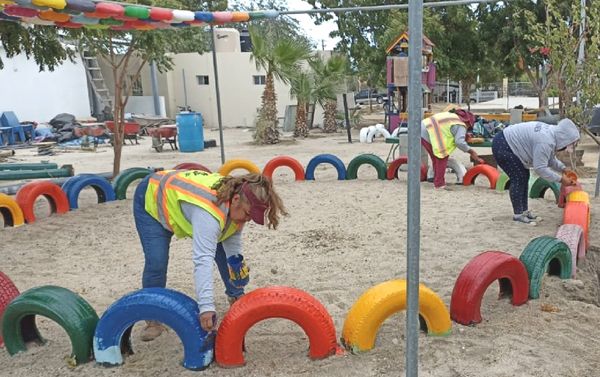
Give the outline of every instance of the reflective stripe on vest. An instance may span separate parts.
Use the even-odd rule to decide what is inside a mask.
[[[429,135],[434,155],[439,158],[444,158],[450,155],[456,148],[454,137],[451,132],[451,127],[455,125],[459,125],[466,128],[466,124],[455,114],[447,112],[439,113],[423,120]]]

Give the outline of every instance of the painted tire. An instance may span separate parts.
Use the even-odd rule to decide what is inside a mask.
[[[44,340],[40,335],[35,322],[35,316],[40,315],[48,318],[60,325],[66,332],[71,340],[72,350],[68,363],[72,366],[89,361],[92,355],[92,340],[98,317],[94,309],[80,296],[65,288],[54,286],[41,286],[25,291],[11,302],[6,309],[3,316],[2,329],[6,348],[10,355],[26,351],[26,342],[33,341],[43,344]]]
[[[268,161],[263,169],[262,174],[267,177],[272,179],[272,175],[277,168],[284,166],[291,168],[295,175],[295,181],[302,181],[305,179],[305,175],[304,168],[301,163],[297,160],[291,157],[287,156],[278,156]]]
[[[571,263],[572,257],[568,245],[561,241],[553,237],[547,236],[541,236],[530,241],[519,258],[524,264],[529,276],[529,298],[534,299],[539,298],[541,283],[543,277],[548,270],[551,275],[557,275],[562,279],[566,279],[570,278],[572,269]]]
[[[296,288],[279,286],[272,286],[257,289],[243,296],[231,306],[220,325],[215,344],[215,359],[218,365],[225,367],[237,367],[245,364],[243,353],[243,342],[245,334],[256,323],[269,318],[283,318],[293,321],[303,329],[309,341],[309,356],[312,360],[325,358],[336,353],[337,347],[335,326],[332,318],[325,307],[315,298],[309,294]]]
[[[468,186],[473,184],[475,180],[479,175],[483,175],[487,177],[489,181],[490,185],[490,189],[495,189],[497,181],[500,175],[497,169],[489,165],[485,164],[479,164],[467,170],[467,171],[463,178],[463,185]]]
[[[58,185],[49,181],[44,181],[40,180],[27,183],[20,188],[17,193],[15,199],[22,211],[24,218],[27,223],[32,223],[36,220],[33,207],[37,198],[42,195],[48,200],[51,213],[63,214],[69,211],[69,202],[66,195]]]
[[[238,169],[246,169],[249,173],[253,173],[260,174],[260,169],[255,164],[248,160],[242,159],[232,159],[225,162],[219,169],[218,173],[223,176],[229,175],[233,170]]]
[[[106,310],[98,322],[93,339],[93,346],[96,362],[107,366],[123,364],[122,353],[129,354],[133,353],[130,340],[132,327],[137,321],[148,320],[158,321],[171,328],[177,333],[184,347],[184,354],[183,367],[192,370],[203,370],[211,363],[213,356],[213,336],[209,336],[200,326],[198,305],[193,299],[182,293],[167,288],[145,288],[126,295],[115,302]]]
[[[314,173],[317,166],[322,163],[326,163],[330,164],[335,167],[338,173],[338,180],[346,180],[346,169],[344,164],[337,156],[330,154],[321,154],[312,158],[307,166],[305,174],[305,180],[315,180]]]
[[[581,202],[589,205],[590,202],[589,195],[587,192],[580,190],[569,193],[566,199],[567,202]]]
[[[0,273],[0,325],[2,322],[2,317],[4,312],[6,308],[13,299],[19,295],[19,291],[17,288],[7,275],[1,272]],[[2,336],[2,331],[0,331],[0,348],[4,347],[4,342]]]
[[[114,179],[112,184],[114,189],[117,200],[122,200],[126,199],[127,190],[133,181],[144,178],[148,175],[152,173],[151,169],[135,167],[124,170],[118,175]]]
[[[370,165],[376,169],[378,177],[378,179],[383,180],[387,179],[387,170],[385,162],[379,157],[375,155],[371,154],[361,154],[350,161],[347,167],[346,176],[347,180],[357,179],[358,170],[360,166],[366,164]]]
[[[496,183],[496,191],[499,192],[503,192],[509,188],[510,184],[510,180],[508,176],[505,172],[501,172],[499,176]]]
[[[374,126],[369,126],[368,128],[368,132],[366,136],[366,143],[372,143],[376,132],[376,127]]]
[[[397,159],[391,162],[387,169],[386,176],[388,180],[392,180],[397,178],[400,166],[408,163],[408,156],[399,156]],[[420,181],[427,181],[427,167],[423,164],[421,164],[420,173]]]
[[[572,269],[571,276],[573,279],[576,275],[577,265],[577,260],[585,258],[585,241],[582,227],[574,224],[563,224],[557,229],[556,238],[564,242],[569,248],[571,252],[572,262]]]
[[[359,133],[359,142],[362,143],[366,143],[367,141],[367,136],[369,132],[369,127],[362,127]]]
[[[555,182],[549,182],[539,176],[534,182],[530,189],[529,194],[529,198],[543,198],[547,190],[547,189],[551,189],[555,195],[555,199],[557,203],[559,202],[560,190],[560,186]]]
[[[590,216],[590,212],[589,205],[585,203],[581,202],[567,202],[564,209],[563,216],[562,224],[573,224],[578,225],[582,227],[584,236],[585,244],[585,250],[587,251],[589,247],[589,236]]]
[[[182,163],[177,165],[172,169],[177,170],[195,170],[204,171],[210,173],[212,173],[210,169],[209,169],[203,165],[196,163],[188,162],[186,163]]]
[[[116,196],[115,191],[109,181],[103,177],[91,174],[84,174],[69,178],[63,185],[62,188],[67,196],[69,203],[71,209],[78,209],[78,200],[81,190],[90,185],[95,191],[98,197],[98,203],[102,203],[115,200]]]
[[[5,228],[6,227],[16,227],[20,226],[24,224],[24,218],[23,213],[20,207],[16,201],[11,197],[7,195],[0,193],[0,214],[3,218]]]
[[[558,207],[560,208],[564,208],[565,204],[566,204],[567,198],[570,194],[576,191],[580,191],[583,190],[581,184],[577,183],[576,185],[572,186],[567,186],[561,185],[560,187],[558,203]]]
[[[385,282],[372,287],[362,294],[352,307],[345,320],[342,335],[342,343],[349,350],[355,353],[371,350],[374,346],[377,332],[381,325],[389,316],[406,308],[407,290],[406,280],[397,279]],[[451,319],[447,308],[439,296],[421,283],[419,289],[419,313],[421,320],[422,329],[427,331],[429,335],[442,336],[451,333]]]
[[[498,280],[500,288],[499,298],[512,294],[512,305],[517,306],[527,303],[529,290],[529,281],[526,268],[520,260],[509,254],[499,251],[486,251],[473,258],[463,269],[458,277],[453,290],[451,298],[450,313],[452,320],[463,325],[470,325],[482,322],[480,309],[483,296],[488,288],[494,281]]]

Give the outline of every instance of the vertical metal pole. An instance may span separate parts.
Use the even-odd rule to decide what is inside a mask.
[[[342,94],[343,100],[344,112],[345,116],[345,120],[347,132],[348,142],[352,143],[350,119],[349,116],[347,100],[347,95],[348,94],[344,93]]]
[[[222,118],[220,96],[220,92],[218,74],[217,60],[215,44],[215,35],[214,26],[211,24],[210,28],[211,32],[211,36],[212,54],[215,84],[217,111],[219,131],[220,142],[221,156],[221,163],[225,163],[224,139],[223,132]]]
[[[597,198],[599,196],[600,192],[600,153],[599,155],[597,167],[597,174],[595,188],[595,198]]]
[[[421,80],[422,75],[421,58],[422,50],[423,0],[409,0],[409,69],[408,114],[408,183],[407,206],[407,294],[406,341],[406,377],[418,377],[418,342],[419,320],[418,316],[419,298],[419,264],[420,242],[420,181],[421,147],[420,141],[423,99]]]
[[[182,69],[182,77],[184,96],[184,104],[185,108],[184,111],[186,111],[188,104],[187,90],[186,85],[185,71],[186,70]]]
[[[150,65],[151,73],[151,82],[153,94],[153,97],[154,111],[157,116],[161,115],[160,102],[158,90],[157,68],[156,64],[153,60]]]
[[[581,8],[580,13],[581,20],[580,21],[580,41],[578,53],[578,64],[581,70],[584,62],[585,56],[585,38],[582,37],[585,32],[586,23],[585,25],[586,17],[586,0],[581,0],[581,5],[580,3]],[[576,94],[577,104],[581,106],[581,89]]]

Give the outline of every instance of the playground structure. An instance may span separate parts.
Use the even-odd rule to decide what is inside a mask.
[[[128,294],[113,303],[99,319],[92,307],[80,296],[64,288],[53,286],[36,287],[20,294],[17,288],[6,275],[0,273],[0,306],[1,330],[7,350],[11,355],[26,351],[25,342],[45,343],[35,324],[35,315],[48,317],[64,328],[72,343],[72,352],[67,362],[73,366],[92,360],[103,365],[121,365],[125,356],[132,353],[130,338],[132,326],[139,321],[156,320],[172,328],[182,341],[184,352],[183,367],[192,370],[204,370],[214,359],[221,367],[239,367],[245,364],[243,353],[244,336],[255,323],[271,318],[282,318],[293,321],[302,328],[308,337],[310,359],[319,359],[343,353],[344,348],[352,353],[366,352],[374,347],[376,337],[382,323],[393,314],[406,309],[407,287],[405,280],[392,280],[378,284],[366,290],[351,307],[344,322],[339,345],[332,317],[321,303],[309,293],[292,287],[274,286],[260,288],[248,293],[236,302],[223,318],[217,335],[208,334],[199,327],[197,305],[193,299],[179,292],[160,288],[142,289]],[[585,256],[589,223],[589,197],[580,186],[560,187],[539,178],[530,181],[530,197],[543,197],[547,190],[555,191],[555,200],[564,207],[563,225],[559,227],[556,237],[544,236],[533,239],[518,258],[501,251],[487,251],[473,258],[463,269],[456,280],[449,309],[435,292],[421,283],[419,290],[419,314],[422,330],[433,337],[451,334],[452,321],[466,325],[472,325],[481,322],[480,306],[482,297],[491,283],[499,280],[501,297],[512,295],[512,303],[517,306],[539,297],[542,277],[548,272],[564,279],[575,276],[577,262]],[[49,196],[54,203],[54,212],[61,213],[76,209],[78,196],[83,187],[90,186],[97,192],[99,202],[125,199],[128,186],[151,173],[153,169],[131,168],[123,171],[111,182],[94,174],[80,174],[69,179],[62,187],[47,181],[30,182],[17,202],[7,195],[0,196],[0,208],[7,226],[17,226],[19,222],[34,222],[22,215],[38,195]],[[347,166],[334,154],[323,154],[312,157],[305,170],[299,161],[289,156],[277,156],[266,164],[261,172],[270,178],[279,167],[291,168],[296,180],[313,180],[316,167],[321,164],[330,164],[337,170],[339,180],[357,179],[358,168],[363,165],[373,166],[380,180],[397,178],[399,166],[408,162],[407,156],[401,156],[388,166],[377,155],[363,154],[352,159]],[[477,177],[484,176],[490,183],[490,189],[504,190],[511,182],[491,166],[483,164],[468,169],[463,185],[472,185]],[[229,174],[237,169],[260,173],[261,169],[248,159],[228,160],[218,171],[222,174]],[[211,171],[199,163],[181,163],[175,168]],[[422,166],[421,179],[427,176]]]

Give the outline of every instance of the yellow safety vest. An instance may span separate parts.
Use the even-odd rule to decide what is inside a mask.
[[[186,219],[181,209],[180,202],[186,202],[202,208],[211,214],[219,223],[221,230],[221,235],[218,242],[225,240],[241,228],[243,224],[239,225],[229,219],[229,202],[216,206],[217,192],[211,188],[223,177],[216,173],[209,173],[201,171],[173,171],[160,171],[151,175],[145,197],[145,210],[167,229],[173,232],[178,238],[191,237],[193,232],[193,227]]]
[[[434,155],[439,158],[444,158],[450,155],[456,148],[454,136],[451,132],[451,127],[454,125],[459,125],[467,128],[466,124],[460,120],[460,119],[456,114],[448,112],[443,112],[431,116],[423,120],[425,126],[429,136]]]

